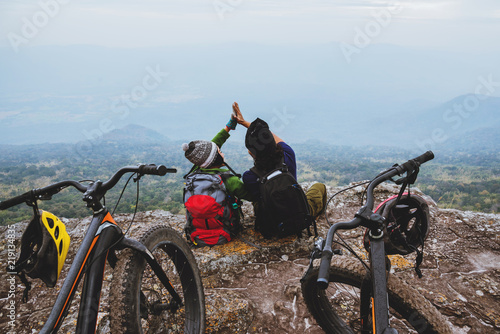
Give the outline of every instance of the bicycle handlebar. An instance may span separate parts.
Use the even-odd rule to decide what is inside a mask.
[[[150,164],[148,165],[142,164],[137,166],[130,166],[124,167],[119,170],[107,181],[102,184],[101,189],[105,192],[109,190],[115,186],[123,175],[130,172],[135,173],[142,175],[154,175],[163,176],[167,173],[175,173],[178,171],[173,168],[168,168],[163,165],[158,165]]]
[[[401,175],[405,173],[411,174],[422,164],[434,158],[434,155],[432,151],[428,151],[423,154],[415,158],[409,160],[401,165],[397,165],[382,173],[370,182],[367,188],[367,199],[365,205],[359,210],[354,219],[348,222],[341,222],[333,224],[328,231],[327,237],[324,248],[323,247],[317,282],[320,289],[325,289],[328,287],[329,279],[330,262],[333,254],[332,247],[333,239],[335,232],[339,229],[353,229],[361,225],[368,217],[366,217],[366,212],[372,213],[374,201],[374,197],[373,192],[375,187],[376,187],[381,183],[388,180],[397,175]]]
[[[413,159],[411,159],[421,164],[422,164],[431,160],[435,157],[433,152],[429,150],[421,155]]]
[[[374,188],[380,184],[388,180],[397,175],[402,175],[405,173],[410,174],[414,172],[420,165],[434,158],[434,155],[432,151],[428,151],[423,154],[415,158],[409,160],[401,165],[396,165],[393,167],[382,173],[373,180],[370,183],[367,188],[367,198],[366,203],[363,209],[373,210],[374,199],[373,192]]]
[[[340,222],[335,224],[330,227],[327,237],[324,249],[322,250],[320,266],[319,269],[317,282],[320,289],[325,289],[328,287],[329,281],[330,262],[333,255],[333,251],[331,247],[333,240],[333,236],[337,229],[353,229],[361,225],[363,219],[359,218],[355,218],[348,222]]]
[[[154,165],[141,165],[139,168],[139,173],[141,174],[145,174],[163,176],[167,174],[168,173],[176,173],[177,171],[176,169],[172,168],[168,168],[163,165],[159,165],[159,166],[152,164]]]
[[[5,200],[0,202],[0,210],[4,210],[9,208],[23,203],[31,200],[33,196],[32,195],[32,190],[21,195]]]
[[[32,202],[45,196],[51,196],[59,192],[66,187],[71,186],[83,193],[87,192],[92,185],[87,186],[77,181],[68,180],[55,183],[45,187],[31,190],[23,194],[0,202],[0,210],[4,210],[17,205],[28,202]],[[103,194],[115,186],[123,175],[130,172],[137,173],[140,175],[154,175],[163,176],[169,173],[175,173],[178,171],[173,168],[168,168],[163,165],[145,164],[140,164],[142,165],[124,167],[119,170],[107,181],[101,184],[99,191],[103,193]]]
[[[409,172],[413,170],[417,167],[426,162],[433,159],[434,155],[432,151],[428,151],[423,154],[413,159],[411,159],[405,163],[400,166],[398,166],[401,171],[400,175],[404,172]]]

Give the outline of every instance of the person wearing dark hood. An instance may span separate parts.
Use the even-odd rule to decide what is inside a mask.
[[[278,136],[270,130],[268,124],[263,120],[258,118],[251,123],[245,120],[239,108],[239,105],[235,102],[233,106],[234,119],[247,129],[245,140],[245,145],[254,161],[254,168],[246,171],[243,175],[243,182],[250,193],[256,200],[254,202],[258,203],[262,196],[259,182],[262,176],[274,170],[284,163],[288,170],[295,180],[297,180],[297,169],[296,158],[294,150]],[[315,219],[325,210],[326,202],[326,188],[324,184],[320,183],[315,183],[306,191],[306,196],[309,207],[310,216]],[[258,209],[256,213],[258,216]]]

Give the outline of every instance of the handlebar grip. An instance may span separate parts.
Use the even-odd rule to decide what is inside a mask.
[[[434,158],[434,154],[433,152],[429,150],[423,154],[413,159],[414,160],[420,164],[422,164],[433,159]]]
[[[398,168],[398,173],[400,174],[404,172],[411,172],[417,168],[420,165],[434,158],[434,155],[432,151],[428,151],[423,154],[413,159],[411,159],[406,162],[400,166]]]
[[[177,171],[176,169],[170,168],[165,167],[167,166],[161,165],[156,165],[153,164],[149,165],[144,165],[140,166],[139,171],[141,174],[156,175],[163,176],[167,173],[176,173]]]
[[[319,288],[323,290],[327,288],[329,283],[329,276],[330,264],[333,253],[332,251],[328,250],[323,250],[321,258],[320,266],[318,276],[317,283]]]
[[[4,201],[0,201],[0,210],[5,210],[11,207],[24,203],[29,200],[33,198],[33,194],[32,191],[30,191],[23,194]]]

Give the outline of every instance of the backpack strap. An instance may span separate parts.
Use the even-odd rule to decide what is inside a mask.
[[[229,171],[223,172],[215,172],[212,174],[218,174],[226,187],[226,189],[227,197],[232,200],[230,202],[233,209],[238,211],[242,217],[244,216],[243,212],[241,208],[242,202],[237,197],[232,194],[227,187],[226,181],[230,178],[234,176],[241,178],[241,174],[236,173],[227,163],[224,163],[225,166],[228,167]],[[193,166],[191,170],[185,177],[199,169],[197,166]]]
[[[280,161],[272,171],[276,170],[280,170],[285,173],[288,172],[288,166],[285,164],[284,159],[284,155],[283,155]],[[258,169],[255,166],[250,169],[250,171],[251,171],[258,176],[259,181],[262,181],[264,178],[268,173],[266,173]]]
[[[277,168],[281,169],[281,171],[286,173],[287,172],[289,171],[288,166],[285,164],[284,159],[284,155],[283,155],[280,163]]]
[[[241,208],[242,204],[241,200],[232,194],[227,187],[226,182],[228,179],[234,176],[238,177],[239,174],[235,175],[231,173],[227,172],[219,174],[226,187],[227,198],[228,197],[229,198],[231,205],[233,209],[238,211],[243,218],[244,214]]]
[[[260,181],[263,177],[265,174],[263,173],[254,166],[249,170],[258,176],[258,181]]]
[[[227,180],[232,177],[237,175],[233,175],[232,173],[226,172],[222,172],[224,173],[218,173],[218,174],[222,180],[226,188],[226,191],[228,195],[234,197],[232,193],[227,189]]]
[[[241,178],[241,174],[236,173],[225,161],[224,164],[229,170],[233,175],[239,178]]]
[[[188,176],[194,172],[198,169],[200,168],[197,165],[193,165],[189,172],[183,176],[184,179]]]

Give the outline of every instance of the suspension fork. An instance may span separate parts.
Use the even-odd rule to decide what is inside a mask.
[[[373,332],[373,328],[370,328],[370,324],[369,320],[371,315],[372,288],[372,281],[370,272],[367,272],[362,282],[360,289],[360,317],[362,326],[361,331],[362,334],[369,334]]]
[[[119,245],[119,248],[130,248],[140,253],[145,259],[151,267],[156,275],[173,298],[178,307],[183,306],[183,303],[181,298],[172,285],[166,274],[161,266],[157,261],[154,256],[145,245],[135,240],[127,238],[123,238]]]
[[[377,334],[397,334],[397,330],[389,328],[389,305],[387,289],[387,276],[385,248],[383,238],[383,232],[382,232],[377,236],[369,235],[370,239],[370,262],[371,264],[370,273],[372,280],[372,285],[371,287],[373,299],[372,305],[373,327],[373,332]]]

